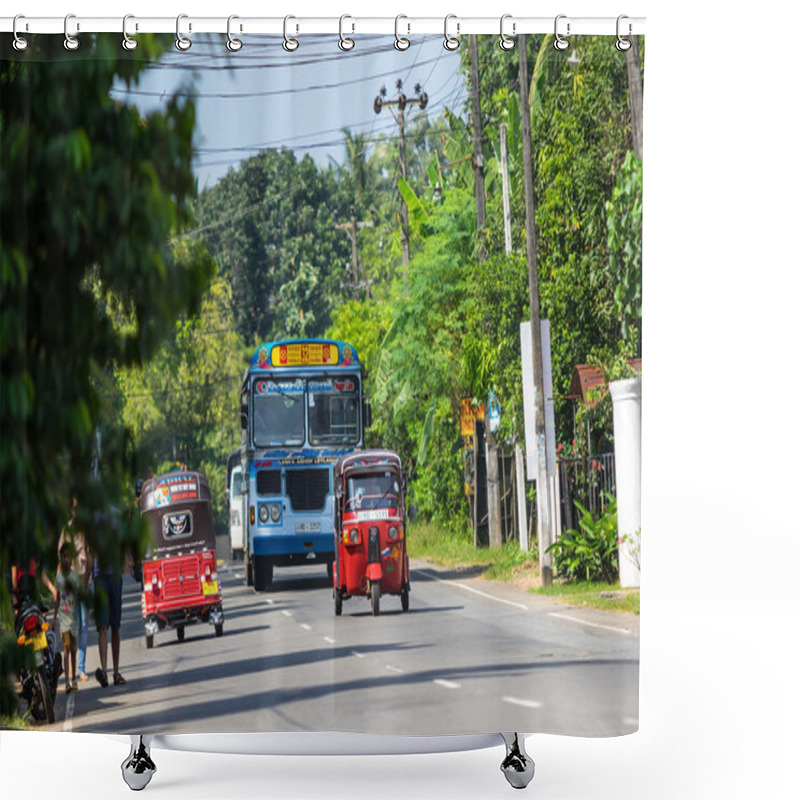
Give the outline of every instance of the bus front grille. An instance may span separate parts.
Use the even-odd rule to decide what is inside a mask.
[[[280,470],[272,470],[262,469],[257,472],[256,477],[256,490],[259,495],[281,495],[281,479]]]
[[[294,511],[318,511],[323,509],[330,489],[329,472],[328,468],[316,469],[287,469],[285,474],[286,478],[286,492],[290,499]]]

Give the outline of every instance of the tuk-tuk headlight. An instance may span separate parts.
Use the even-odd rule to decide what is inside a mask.
[[[359,543],[359,528],[352,528],[344,532],[344,543],[348,545],[355,545]]]
[[[388,530],[388,538],[393,541],[398,540],[398,530],[396,526],[390,526]]]
[[[269,517],[269,510],[267,504],[263,504],[259,506],[259,521],[263,524],[267,524]]]
[[[277,523],[280,519],[281,513],[280,506],[277,504],[273,504],[269,506],[269,511],[272,522]]]

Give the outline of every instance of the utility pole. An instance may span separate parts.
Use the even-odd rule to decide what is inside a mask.
[[[482,150],[482,119],[480,103],[478,57],[477,35],[469,35],[469,47],[471,70],[470,74],[471,90],[473,138],[477,225],[478,232],[485,226],[486,212],[484,165]],[[489,548],[499,548],[502,544],[500,497],[499,464],[497,443],[491,430],[490,417],[490,403],[488,397],[484,407],[484,426],[487,479],[487,506],[489,529]],[[483,245],[479,238],[477,258],[479,262],[485,261],[485,253]]]
[[[367,298],[371,298],[371,294],[365,268],[358,256],[357,233],[358,229],[368,227],[373,227],[373,223],[371,220],[363,221],[356,221],[355,210],[355,205],[350,205],[350,222],[346,223],[335,223],[335,228],[346,232],[351,241],[352,247],[352,258],[354,289],[358,296],[358,289],[362,286],[366,287]],[[334,219],[339,215],[334,210]],[[363,281],[360,275],[363,273]]]
[[[527,66],[526,35],[521,33],[518,37],[521,113],[523,148],[523,165],[526,217],[526,235],[534,383],[535,428],[537,459],[537,510],[539,521],[539,553],[542,586],[552,585],[552,556],[546,552],[552,542],[549,486],[547,478],[543,368],[538,273],[536,254],[535,221],[529,98],[529,83]]]
[[[384,107],[397,107],[398,111],[396,118],[399,130],[399,148],[401,175],[406,180],[405,132],[405,107],[416,105],[423,111],[426,107],[429,99],[427,94],[422,90],[419,82],[415,86],[416,97],[410,98],[405,95],[402,90],[402,79],[397,79],[396,84],[398,94],[395,100],[386,100],[386,87],[382,86],[379,94],[375,99],[373,107],[375,113],[379,114]],[[401,230],[402,264],[408,264],[409,258],[408,209],[401,194]]]
[[[632,144],[635,155],[641,160],[643,156],[643,129],[642,125],[643,111],[643,99],[641,69],[638,38],[636,35],[628,37],[631,44],[625,53],[629,87],[629,92],[631,111],[632,135]]]
[[[524,552],[529,552],[528,534],[526,488],[523,450],[517,441],[514,446],[517,505],[517,517],[520,548]],[[510,188],[507,137],[507,123],[502,123],[500,127],[501,161],[505,246],[505,252],[508,256],[513,250],[510,205]]]

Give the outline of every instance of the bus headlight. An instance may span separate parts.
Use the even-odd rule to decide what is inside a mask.
[[[268,522],[269,516],[269,510],[267,504],[260,504],[259,507],[259,519],[260,523],[265,524]]]
[[[270,517],[273,523],[277,523],[280,519],[281,513],[280,506],[277,504],[271,504],[269,507],[269,511]]]

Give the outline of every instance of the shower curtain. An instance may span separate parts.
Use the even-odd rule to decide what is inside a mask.
[[[536,34],[460,36],[455,22],[441,34],[383,36],[362,34],[299,35],[287,19],[284,36],[247,36],[231,18],[228,35],[193,33],[177,19],[175,35],[138,34],[134,17],[122,33],[82,33],[65,20],[65,36],[20,33],[2,35],[2,569],[5,582],[13,565],[56,580],[59,533],[81,530],[94,568],[75,599],[87,623],[85,665],[69,686],[59,678],[51,729],[111,733],[332,732],[424,736],[514,731],[614,737],[638,730],[638,567],[641,526],[623,530],[615,474],[615,412],[608,384],[641,374],[642,87],[644,38],[626,50],[613,35]],[[314,372],[278,387],[287,407],[304,402],[302,441],[255,442],[241,421],[243,373],[265,346],[307,347],[324,341],[356,354],[365,410],[357,446],[397,451],[407,480],[405,542],[410,560],[410,609],[388,594],[375,615],[366,599],[351,596],[338,616],[326,557],[272,558],[268,581],[258,569],[259,494],[278,498],[297,535],[333,534],[333,460],[357,445],[312,439],[311,420],[328,394],[346,392],[331,371],[310,388]],[[145,633],[148,537],[136,492],[137,479],[203,473],[210,488],[222,615],[219,633],[207,619],[156,627],[151,647]],[[547,320],[552,387],[551,472],[522,467],[526,425],[536,403],[524,401],[520,324]],[[28,713],[14,691],[17,663],[10,582],[3,588],[4,715]],[[325,465],[320,516],[289,489],[287,474],[308,464]],[[237,508],[228,458],[244,452],[244,500]],[[257,472],[276,467],[281,490],[266,491]],[[117,623],[103,571],[121,585]]]

